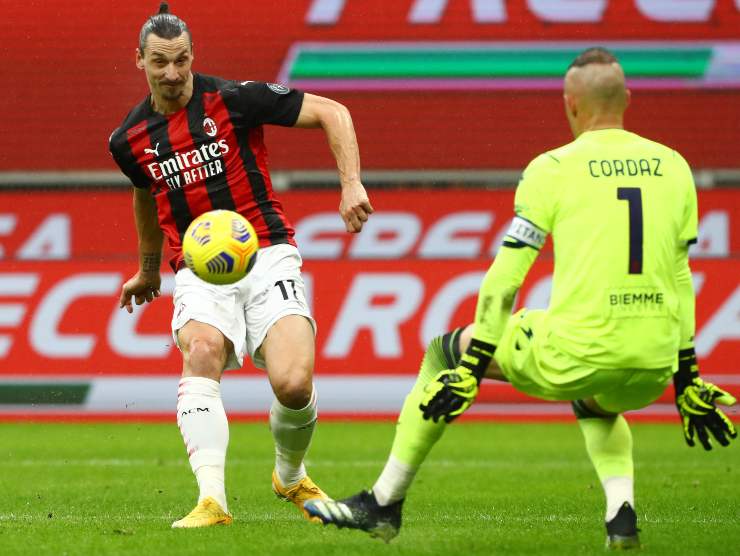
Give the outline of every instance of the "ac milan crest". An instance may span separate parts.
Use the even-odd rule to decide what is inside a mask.
[[[208,136],[213,137],[217,134],[217,127],[213,119],[206,117],[203,122],[203,128],[205,132]]]

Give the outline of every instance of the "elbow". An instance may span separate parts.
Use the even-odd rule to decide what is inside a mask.
[[[326,129],[330,127],[344,127],[348,125],[352,125],[351,115],[348,108],[344,105],[338,102],[331,100],[327,104],[326,109],[322,115],[321,120],[321,125]]]
[[[330,99],[325,99],[328,101],[328,105],[334,113],[343,116],[350,116],[349,109],[345,105],[337,101]]]

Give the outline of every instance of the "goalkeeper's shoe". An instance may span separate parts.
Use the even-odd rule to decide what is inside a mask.
[[[637,524],[637,516],[634,510],[628,502],[624,502],[615,517],[610,521],[606,523],[607,534],[606,547],[613,550],[638,549],[641,547],[639,539]]]
[[[306,519],[313,522],[320,523],[319,519],[311,516],[304,507],[305,503],[310,500],[330,500],[330,498],[307,476],[294,485],[289,487],[283,487],[275,470],[273,471],[272,478],[272,488],[277,497],[283,500],[293,503],[299,508]]]
[[[206,497],[198,503],[194,509],[187,515],[181,519],[172,523],[172,528],[193,528],[206,527],[216,525],[231,525],[233,521],[232,516],[223,510],[219,503],[211,497]]]
[[[401,514],[403,499],[387,506],[380,506],[377,501],[372,491],[362,491],[351,497],[337,501],[331,500],[324,501],[318,500],[313,500],[307,503],[305,508],[310,515],[317,518],[326,525],[333,524],[340,528],[347,528],[363,530],[369,533],[371,537],[383,539],[386,543],[398,535],[401,525]]]

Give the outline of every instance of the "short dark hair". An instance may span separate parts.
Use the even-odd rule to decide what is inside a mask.
[[[568,68],[581,67],[591,64],[610,64],[615,63],[619,64],[619,62],[615,55],[607,49],[602,47],[591,47],[584,51],[575,58]]]
[[[178,17],[169,12],[169,4],[161,1],[158,13],[150,17],[142,26],[139,37],[139,49],[143,54],[147,38],[152,33],[161,38],[166,39],[174,39],[184,33],[187,33],[192,48],[192,37],[186,23]]]

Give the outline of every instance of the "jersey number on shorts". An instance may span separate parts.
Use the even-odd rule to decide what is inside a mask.
[[[628,201],[629,221],[629,261],[628,274],[641,274],[643,261],[643,216],[641,192],[641,188],[629,187],[621,187],[617,189],[617,199]]]
[[[297,299],[296,287],[295,286],[295,280],[292,279],[280,280],[275,283],[275,287],[279,288],[283,298],[286,302],[289,298],[289,292],[286,286],[286,282],[290,284],[292,290],[293,298]]]

